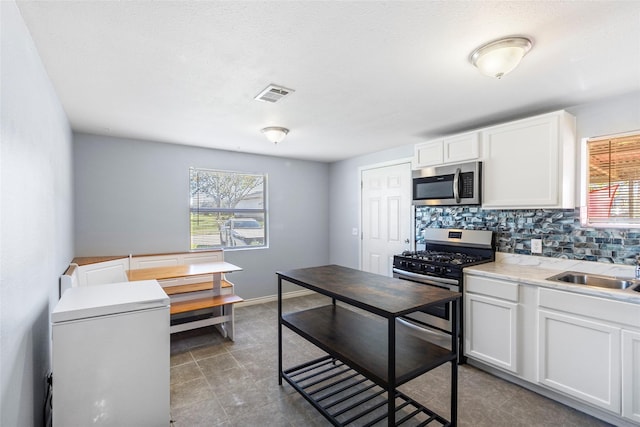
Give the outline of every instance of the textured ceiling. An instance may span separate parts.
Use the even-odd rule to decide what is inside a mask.
[[[401,145],[420,142],[431,137],[640,90],[640,1],[382,1],[17,1],[19,7],[74,130],[85,132],[312,160],[333,161]],[[527,35],[535,45],[517,69],[499,81],[482,75],[468,62],[469,53],[483,43],[508,35]],[[271,82],[296,90],[293,94],[276,104],[254,101],[254,97]],[[268,126],[284,126],[292,131],[278,146],[267,142],[259,129]]]

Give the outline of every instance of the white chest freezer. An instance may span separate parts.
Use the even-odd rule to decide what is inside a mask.
[[[53,427],[84,426],[170,426],[170,339],[169,298],[156,280],[148,280],[71,288],[66,291],[51,314],[52,327]]]

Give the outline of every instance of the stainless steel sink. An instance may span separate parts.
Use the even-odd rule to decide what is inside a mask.
[[[612,289],[619,289],[623,290],[635,285],[640,285],[640,280],[629,279],[625,279],[608,276],[570,271],[566,271],[548,278],[546,280],[554,280],[573,284]]]

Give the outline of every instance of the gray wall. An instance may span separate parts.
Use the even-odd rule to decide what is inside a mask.
[[[359,238],[351,234],[352,228],[358,228],[360,223],[359,212],[360,196],[359,179],[359,168],[366,166],[413,156],[413,145],[406,145],[393,149],[357,157],[331,164],[330,175],[331,212],[330,217],[330,262],[355,268],[359,267]],[[640,91],[607,99],[594,103],[566,108],[567,111],[576,116],[577,128],[577,141],[587,137],[636,130],[640,129]],[[577,166],[580,161],[578,148],[576,155]]]
[[[73,255],[72,231],[72,209],[71,134],[66,117],[33,44],[30,35],[14,2],[2,1],[0,5],[1,50],[0,188],[0,426],[38,426],[43,424],[42,411],[44,404],[45,378],[50,369],[50,337],[49,314],[58,299],[58,278],[65,270]]]
[[[577,126],[577,139],[578,143],[581,139],[591,137],[640,130],[640,91],[610,98],[598,102],[565,108],[568,112],[576,116]]]
[[[75,212],[75,234],[76,256],[135,254],[189,251],[189,166],[245,172],[267,173],[268,177],[268,220],[269,248],[245,250],[227,250],[224,259],[245,269],[228,277],[236,284],[236,292],[245,299],[274,295],[277,291],[276,270],[327,264],[329,260],[329,237],[327,231],[329,225],[328,196],[329,166],[324,163],[287,159],[163,143],[84,134],[74,134]]]

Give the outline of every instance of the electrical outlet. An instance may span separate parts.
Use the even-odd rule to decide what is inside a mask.
[[[531,253],[534,254],[541,254],[542,252],[542,240],[540,239],[531,239]]]

